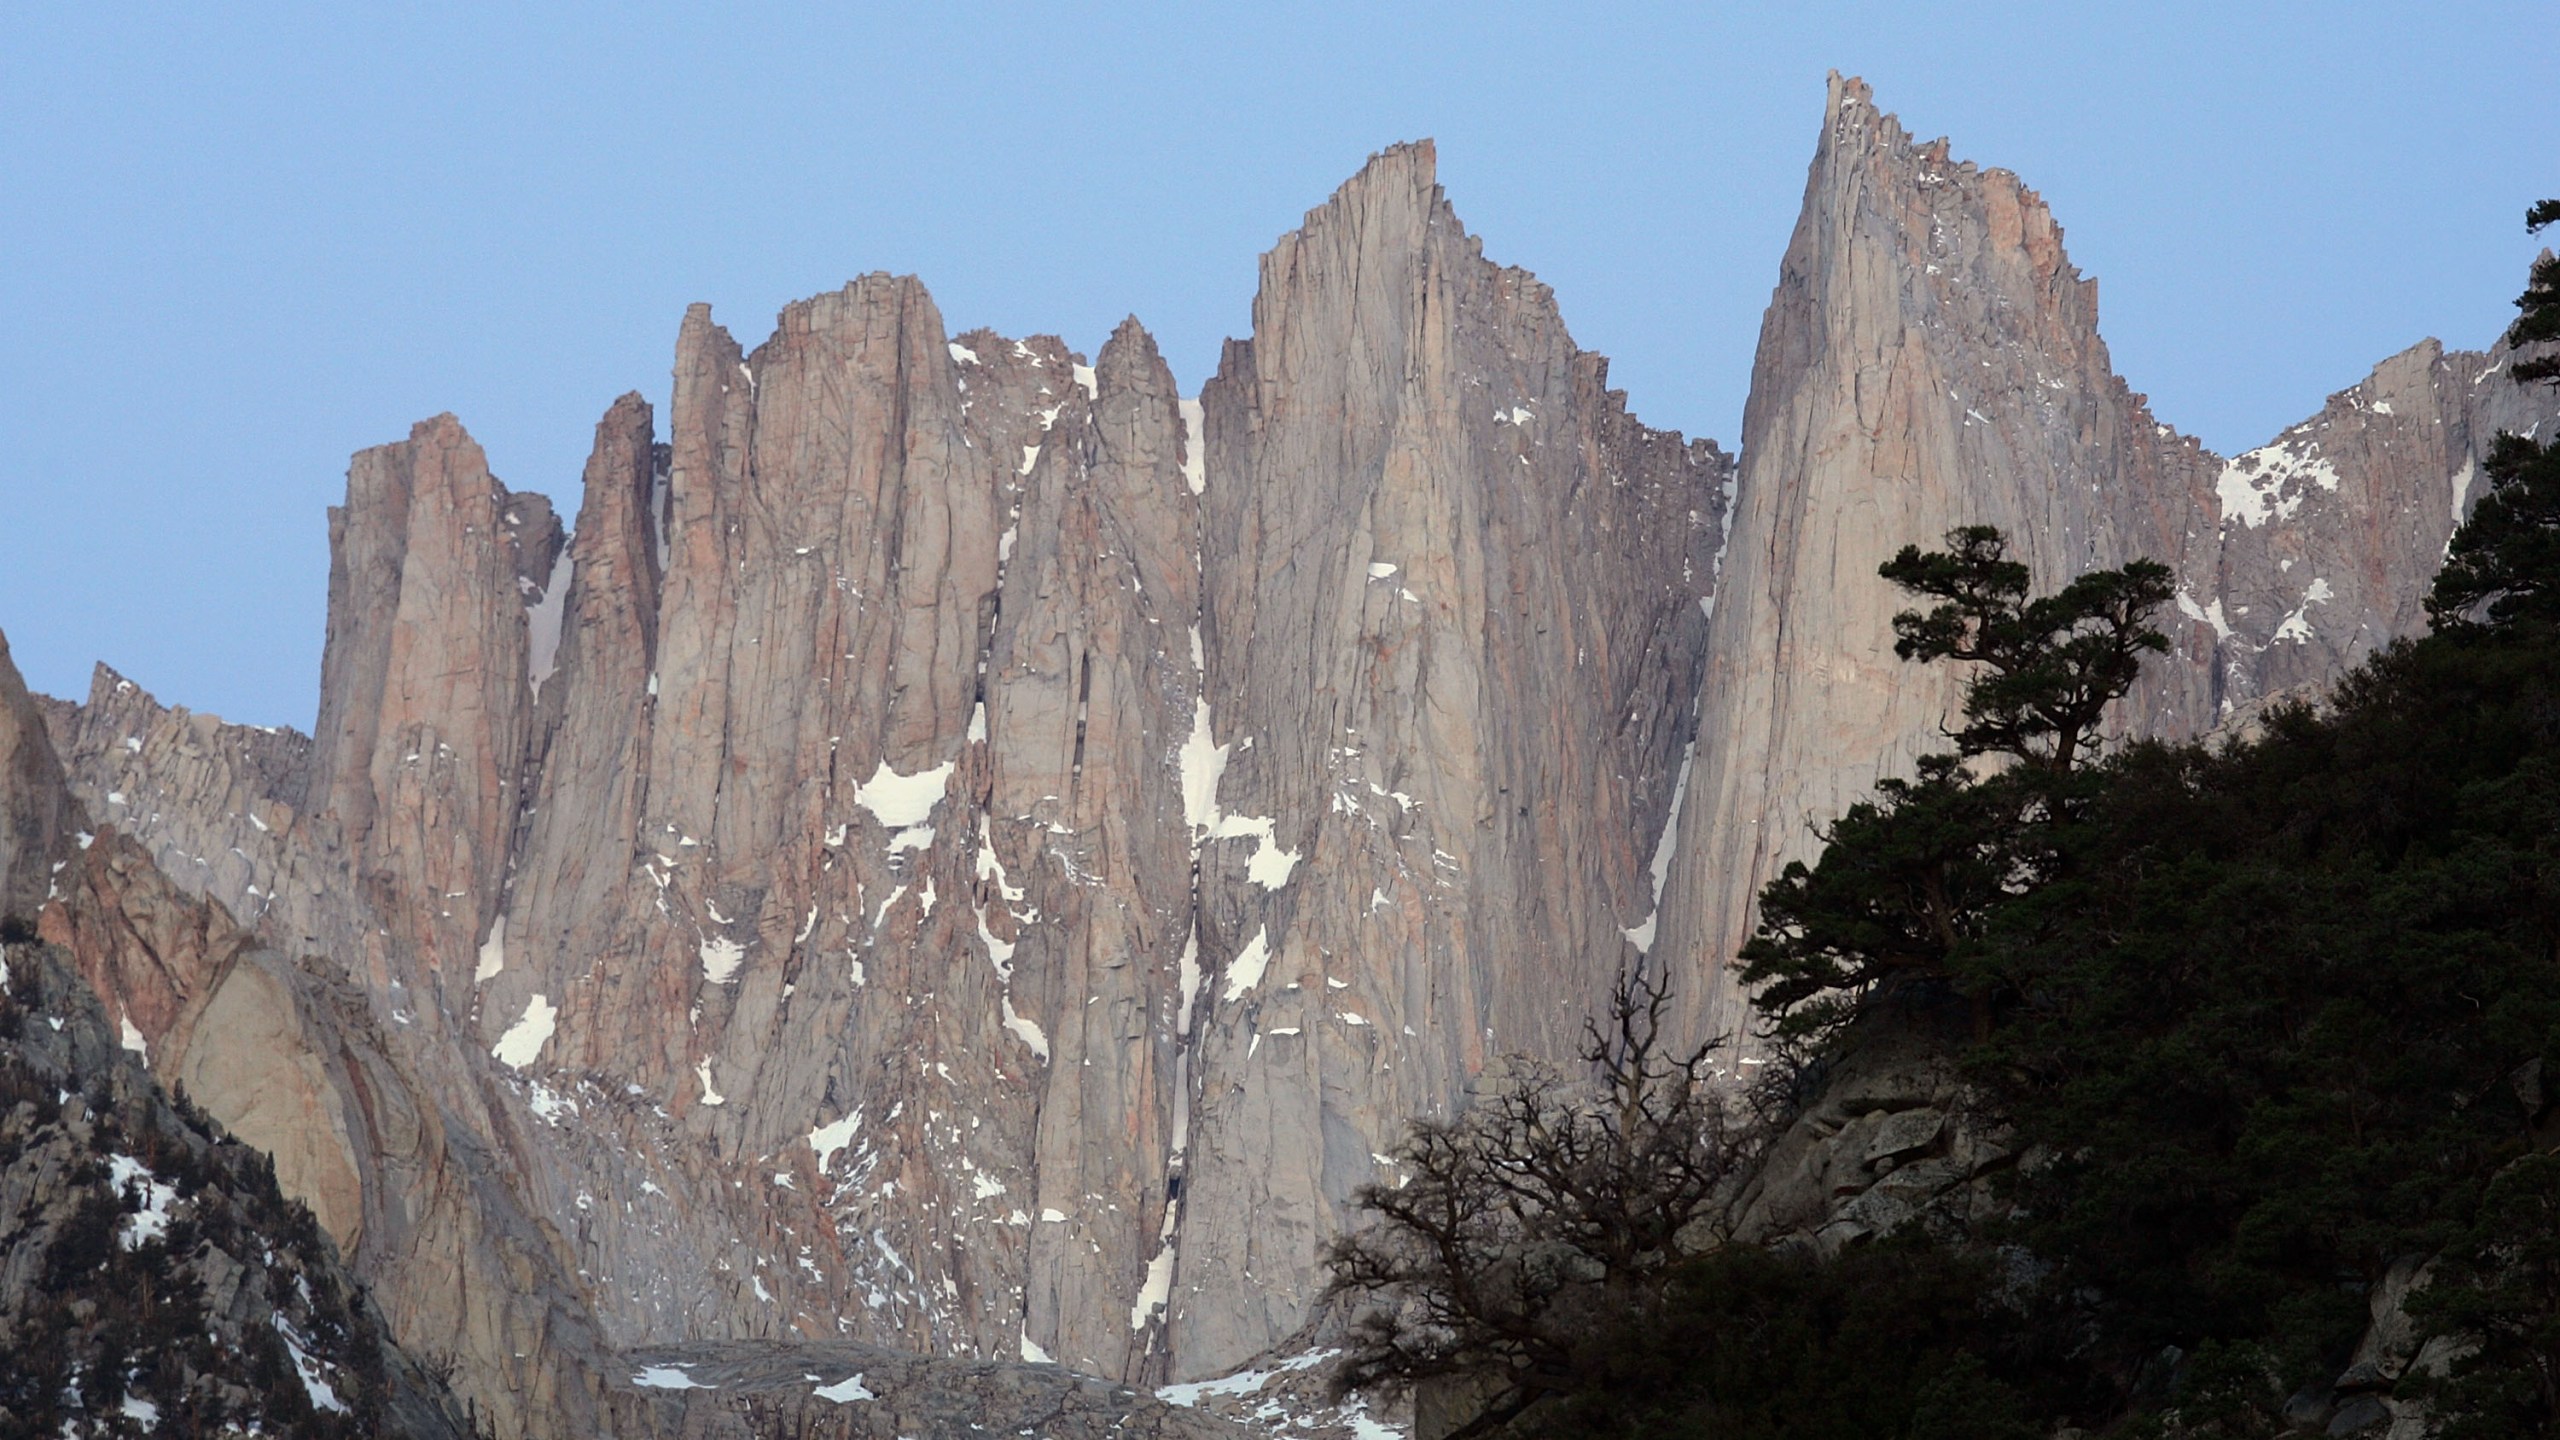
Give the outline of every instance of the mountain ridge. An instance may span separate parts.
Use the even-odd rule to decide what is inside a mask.
[[[571,1362],[636,1346],[845,1337],[932,1353],[1044,1359],[1139,1385],[1220,1375],[1305,1334],[1323,1283],[1320,1252],[1411,1116],[1446,1114],[1505,1053],[1562,1056],[1622,963],[1664,967],[1700,1035],[1741,1033],[1744,999],[1724,975],[1761,880],[1811,843],[1801,832],[1930,745],[1953,692],[1895,662],[1878,559],[1960,522],[2002,523],[2053,577],[2150,553],[2186,576],[2172,656],[2135,699],[2131,729],[2191,735],[2407,633],[2487,432],[2540,416],[2488,357],[2412,346],[2270,445],[2227,462],[2156,420],[2107,359],[2094,297],[2033,190],[1912,138],[1839,76],[1762,338],[1740,455],[1640,423],[1533,274],[1488,262],[1439,187],[1429,140],[1386,147],[1263,257],[1251,331],[1188,398],[1133,317],[1090,360],[1054,338],[949,332],[920,280],[875,273],[789,306],[751,352],[697,304],[682,317],[667,415],[627,393],[598,420],[573,530],[543,495],[507,488],[451,415],[357,456],[336,509],[323,702],[313,738],[169,710],[102,665],[85,702],[42,707],[79,801],[112,827],[47,914],[115,1015],[158,1054],[187,1054],[189,1014],[152,976],[162,952],[237,973],[119,919],[209,899],[261,944],[339,967],[349,1023],[277,1031],[311,1117],[399,1098],[444,1138],[405,1150],[346,1120],[281,1165],[380,1287],[394,1332],[461,1354],[457,1385],[510,1435],[550,1434],[542,1397],[588,1382],[523,1373],[515,1335],[577,1329]],[[475,1269],[525,1292],[514,1332],[473,1321],[451,1287]],[[442,1209],[397,1215],[379,1151],[414,1157]],[[517,1237],[507,1267],[480,1253],[483,1223]]]

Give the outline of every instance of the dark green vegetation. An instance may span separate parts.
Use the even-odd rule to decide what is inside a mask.
[[[2143,657],[2169,648],[2147,617],[2175,591],[2169,570],[2148,561],[2083,576],[2055,595],[2030,600],[2028,567],[2007,557],[2005,539],[1989,526],[1952,531],[1949,552],[1925,554],[1908,546],[1880,572],[1902,588],[1940,603],[1896,617],[1897,653],[1907,660],[1975,662],[1956,752],[1922,758],[1916,780],[1890,779],[1833,825],[1819,865],[1792,863],[1763,892],[1761,930],[1742,952],[1745,974],[1779,1038],[1794,1047],[1831,1040],[1873,998],[1913,981],[1942,983],[1969,956],[2002,904],[2066,873],[2059,828],[2083,816],[2108,782],[2080,763],[2095,743],[2104,710],[2135,683]]]
[[[1958,529],[1942,554],[1908,549],[1882,572],[1929,605],[1895,621],[1903,657],[1971,667],[1957,746],[1840,817],[1817,864],[1791,866],[1762,895],[1762,927],[1742,955],[1771,1035],[1806,1092],[1842,1057],[1886,1034],[1942,1036],[1976,1097],[1965,1120],[2027,1157],[2003,1178],[1997,1217],[1964,1231],[1936,1225],[1826,1254],[1719,1245],[1678,1264],[1559,1354],[1476,1392],[1534,1393],[1502,1433],[1566,1436],[1897,1437],[2049,1435],[2066,1425],[2109,1434],[2383,1433],[2383,1397],[2418,1402],[2447,1437],[2560,1432],[2560,718],[2560,444],[2504,436],[2485,466],[2492,487],[2457,536],[2429,604],[2434,633],[2379,654],[2320,704],[2277,707],[2247,741],[2093,749],[2100,715],[2162,643],[2147,618],[2172,592],[2165,570],[2137,563],[2038,598],[1994,530]],[[2560,338],[2560,264],[2538,263],[2512,343]],[[2406,1291],[2405,1327],[2371,1373],[2348,1374],[2384,1294]],[[2548,359],[2516,364],[2519,377],[2560,379]],[[1531,1217],[1531,1249],[1555,1239]]]
[[[346,1273],[307,1208],[280,1195],[267,1156],[230,1138],[182,1096],[167,1096],[116,1042],[88,988],[37,944],[10,944],[0,994],[0,1436],[254,1433],[296,1437],[461,1436],[466,1430],[440,1389],[385,1340],[376,1309]]]

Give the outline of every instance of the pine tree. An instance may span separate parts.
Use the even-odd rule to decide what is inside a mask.
[[[1762,890],[1759,927],[1740,955],[1771,1035],[1786,1047],[1818,1047],[1833,1038],[1873,995],[1909,984],[1947,981],[1995,905],[2049,878],[2055,857],[2046,832],[2076,807],[2106,708],[2132,688],[2145,657],[2169,648],[2148,618],[2175,590],[2169,569],[2149,560],[2083,575],[2052,595],[2029,599],[2029,567],[2009,557],[2005,537],[1993,526],[1969,526],[1948,532],[1946,552],[1907,547],[1879,570],[1883,578],[1937,605],[1896,615],[1897,655],[1915,662],[1962,661],[1981,667],[1965,684],[1964,725],[1950,733],[1956,752],[1923,757],[1915,779],[1887,779],[1824,833],[1825,851],[1814,866],[1793,862]]]
[[[2455,537],[2426,605],[2439,631],[2519,623],[2560,623],[2560,436],[2540,443],[2508,433],[2497,436],[2482,466],[2490,487]],[[2517,301],[2521,314],[2505,337],[2512,348],[2560,339],[2560,259],[2547,251],[2533,264],[2527,290]],[[2560,353],[2511,362],[2510,373],[2518,381],[2560,382]],[[2545,200],[2528,210],[2529,233],[2560,222],[2560,200]]]

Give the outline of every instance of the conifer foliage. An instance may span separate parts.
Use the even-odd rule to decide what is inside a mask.
[[[1817,1048],[1835,1037],[1870,993],[1915,984],[1943,984],[1963,963],[1995,905],[2051,877],[2058,862],[2050,831],[2089,790],[2084,763],[2096,747],[2105,710],[2133,687],[2145,657],[2168,649],[2148,617],[2175,592],[2167,567],[2146,560],[2082,576],[2052,595],[2029,598],[2030,574],[1995,527],[1971,526],[1948,532],[1945,552],[1906,546],[1879,574],[1935,606],[1896,615],[1897,653],[1907,661],[1971,663],[1954,753],[1924,756],[1913,779],[1889,778],[1825,832],[1826,850],[1814,866],[1792,861],[1762,892],[1760,928],[1742,953],[1744,974],[1782,1045]]]

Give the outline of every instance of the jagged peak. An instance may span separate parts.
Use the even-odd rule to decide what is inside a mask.
[[[1093,365],[1097,372],[1106,375],[1135,375],[1165,369],[1157,342],[1150,332],[1133,313],[1119,323],[1096,354]]]
[[[1436,172],[1436,141],[1428,137],[1393,143],[1369,155],[1359,170],[1337,187],[1325,202],[1307,211],[1303,223],[1310,228],[1320,223],[1330,213],[1357,207],[1381,194],[1400,189],[1435,197],[1439,194]]]
[[[457,415],[449,410],[415,421],[404,439],[384,442],[355,452],[355,458],[361,460],[369,456],[387,456],[401,451],[429,447],[442,449],[468,447],[477,450],[477,443]]]
[[[1888,182],[1907,198],[1918,199],[1923,191],[1950,184],[1978,206],[2003,216],[2002,230],[2011,232],[2043,265],[2080,280],[2064,254],[2064,232],[2041,195],[2012,170],[1954,158],[1949,137],[1918,141],[1896,115],[1877,106],[1871,87],[1862,79],[1832,71],[1829,76],[1824,127],[1813,164],[1815,191],[1845,183],[1852,172]],[[2013,223],[2005,214],[2014,206]]]
[[[822,292],[785,305],[777,320],[777,329],[787,329],[796,317],[811,316],[836,303],[856,305],[879,302],[902,306],[921,302],[929,306],[933,303],[928,289],[918,275],[912,273],[900,274],[887,271],[870,271],[852,278],[836,289]]]
[[[1295,246],[1321,242],[1345,230],[1364,240],[1382,226],[1405,228],[1417,244],[1433,223],[1444,220],[1464,236],[1436,175],[1436,143],[1428,138],[1392,144],[1372,153],[1357,172],[1340,184],[1324,202],[1306,211],[1298,228],[1283,236],[1265,256],[1265,262]]]

